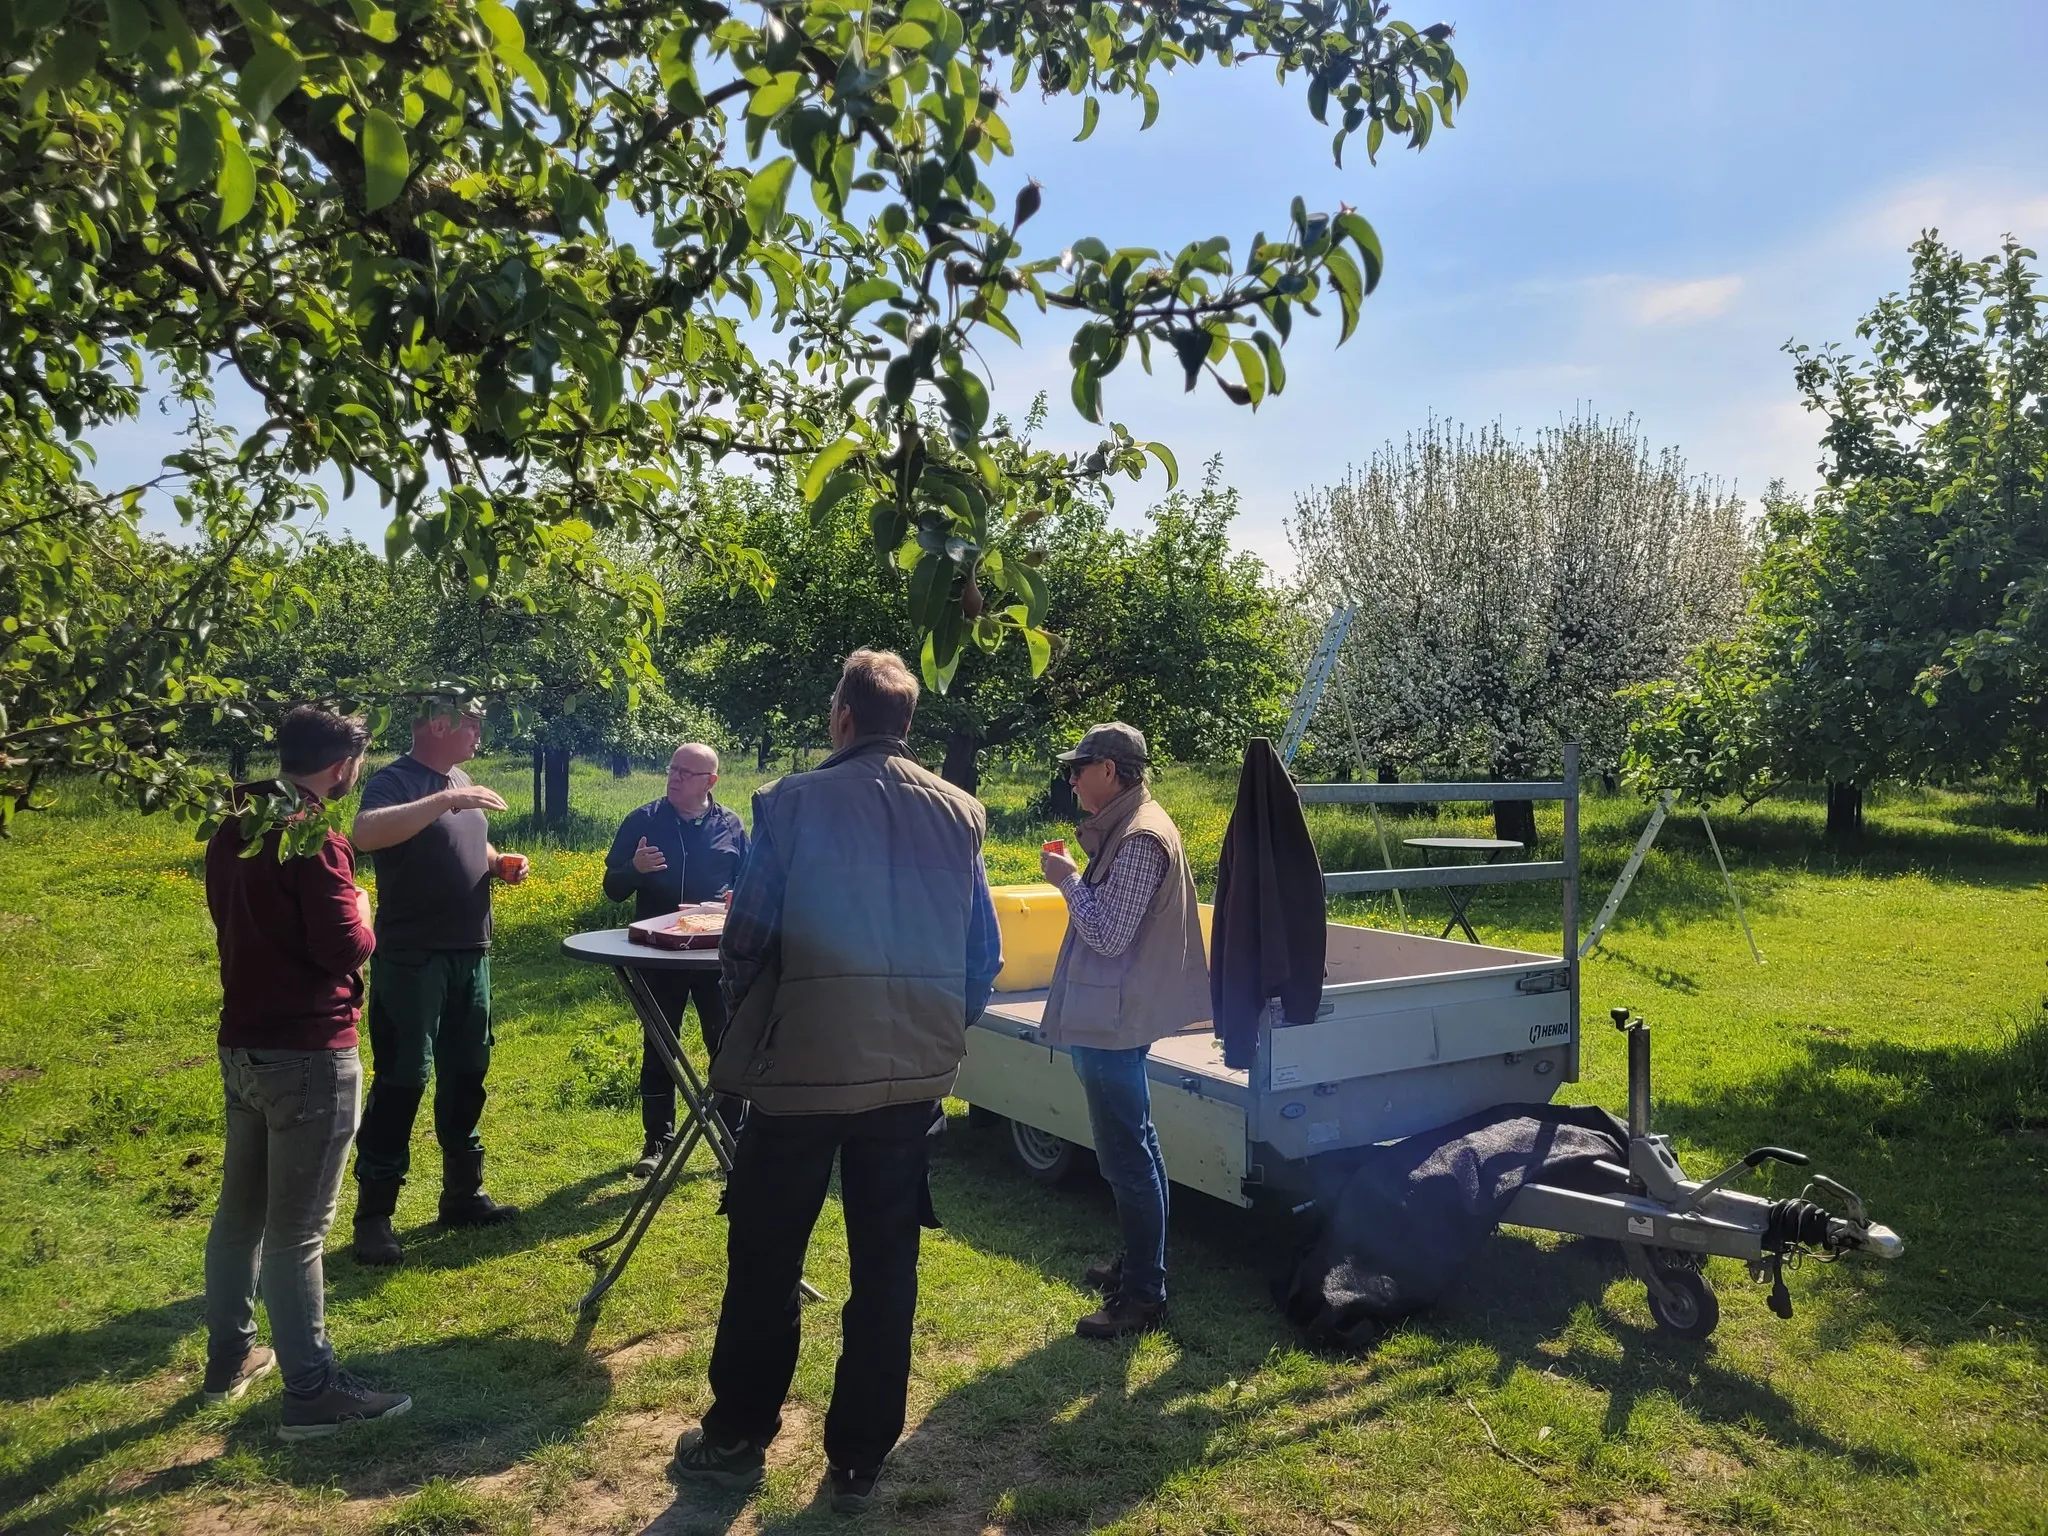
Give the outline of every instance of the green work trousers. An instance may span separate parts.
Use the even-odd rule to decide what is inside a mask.
[[[484,1083],[493,1043],[488,950],[409,951],[378,951],[372,962],[367,1010],[373,1075],[357,1139],[357,1180],[403,1179],[409,1171],[411,1131],[428,1083],[433,1082],[435,1131],[444,1153],[483,1150],[478,1128],[486,1097]]]

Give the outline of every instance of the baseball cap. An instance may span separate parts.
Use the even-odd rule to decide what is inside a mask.
[[[1075,749],[1058,755],[1058,762],[1070,763],[1106,760],[1131,768],[1142,768],[1148,763],[1148,751],[1145,736],[1137,728],[1121,722],[1114,721],[1094,725],[1084,735]]]

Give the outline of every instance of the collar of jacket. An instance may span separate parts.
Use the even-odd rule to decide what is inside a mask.
[[[1142,781],[1124,791],[1077,827],[1077,839],[1092,861],[1120,828],[1140,807],[1151,799],[1147,786]]]
[[[911,755],[905,738],[882,734],[859,737],[832,754],[819,765],[820,770],[831,767],[860,756],[878,754],[907,757]]]

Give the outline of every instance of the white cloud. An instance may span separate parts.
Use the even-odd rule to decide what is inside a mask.
[[[1633,312],[1638,323],[1646,325],[1682,325],[1696,323],[1716,317],[1725,312],[1744,288],[1744,279],[1739,275],[1731,275],[1651,286],[1638,292],[1633,301]]]

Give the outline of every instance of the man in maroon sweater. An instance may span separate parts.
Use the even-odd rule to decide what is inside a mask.
[[[323,1253],[360,1107],[362,1081],[356,1029],[363,998],[362,968],[374,948],[368,897],[354,882],[354,853],[346,839],[330,830],[313,853],[281,859],[279,830],[252,851],[232,818],[213,835],[204,861],[207,899],[217,935],[223,995],[218,1044],[225,1093],[226,1131],[221,1194],[206,1246],[205,1281],[209,1347],[204,1396],[213,1403],[239,1398],[254,1380],[281,1365],[285,1389],[279,1435],[290,1440],[334,1434],[344,1423],[405,1413],[412,1401],[403,1394],[374,1391],[335,1364],[324,1324]],[[282,781],[241,787],[238,797],[296,789],[308,815],[322,815],[324,803],[351,791],[362,761],[367,736],[361,720],[302,705],[285,716],[277,735]],[[254,1302],[260,1282],[276,1353],[255,1344]]]

